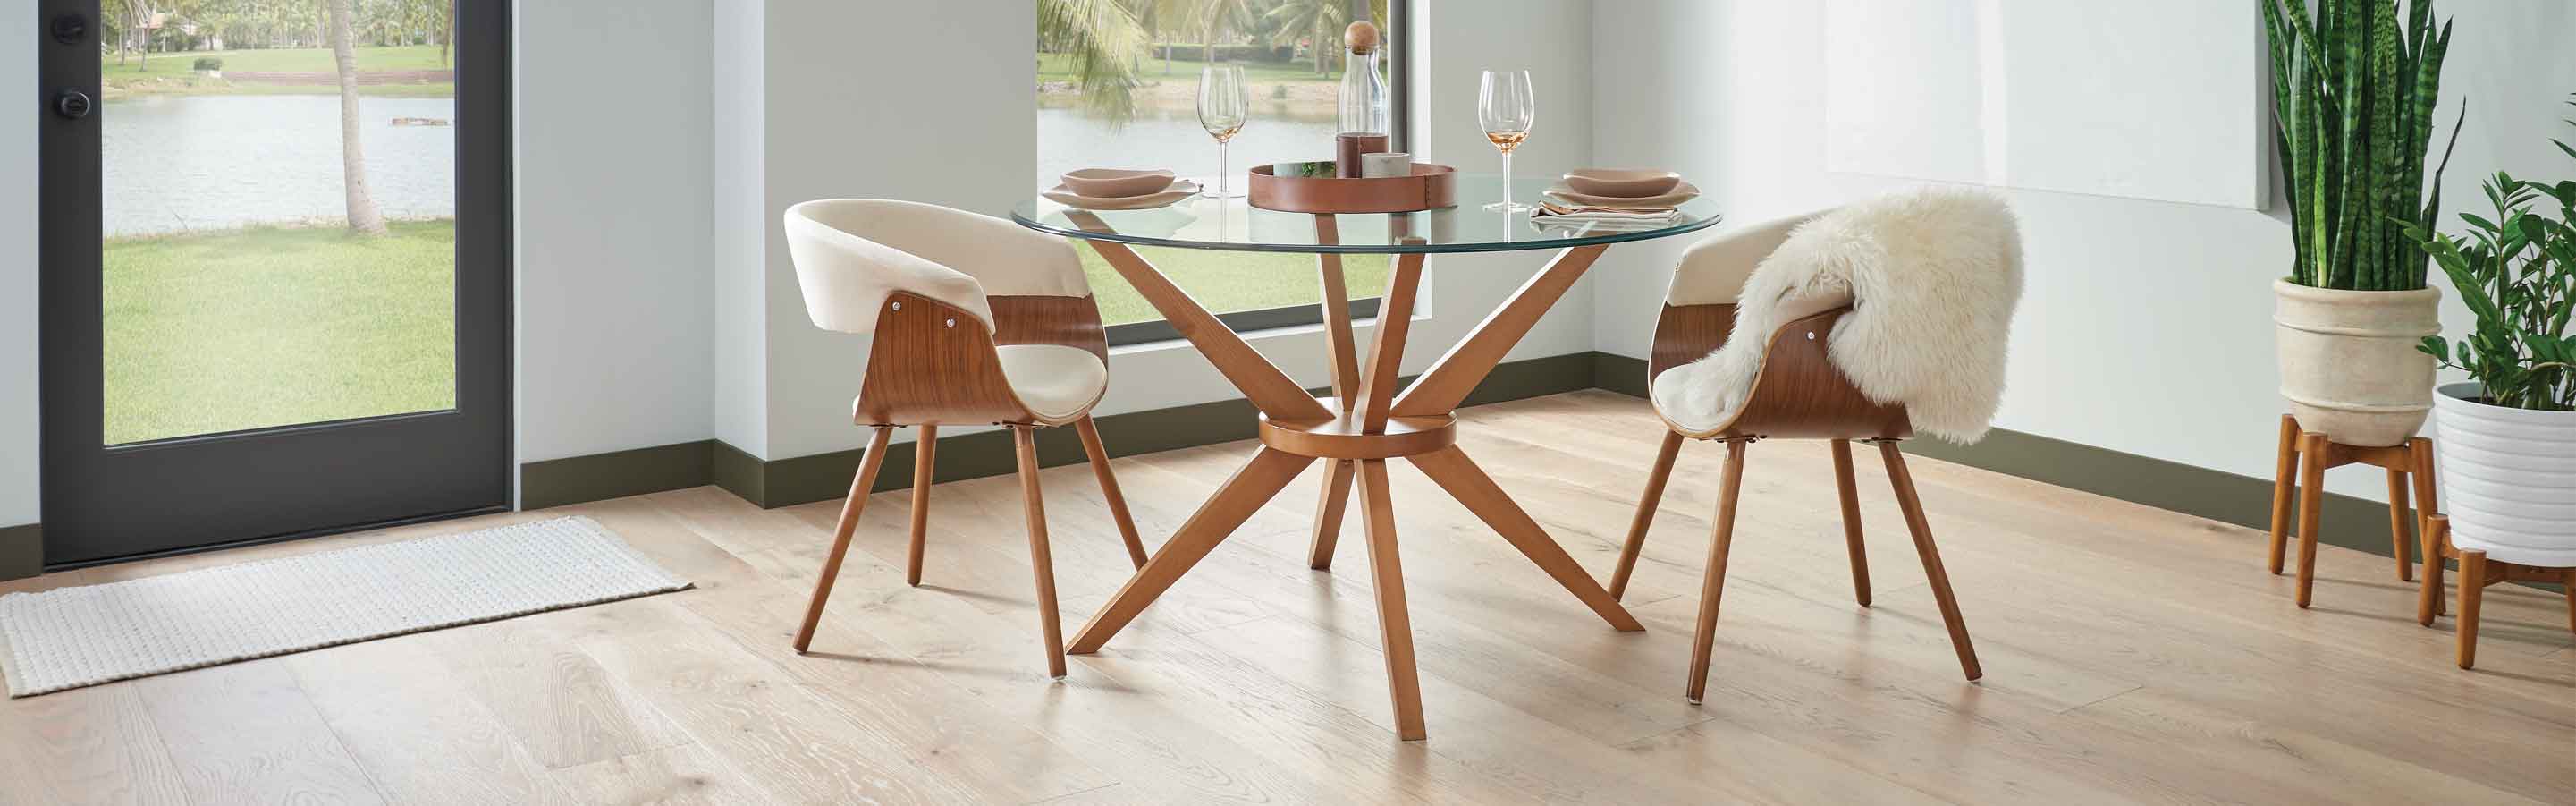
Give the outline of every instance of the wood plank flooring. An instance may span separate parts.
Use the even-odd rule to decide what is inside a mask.
[[[1677,803],[2566,802],[2576,795],[2576,647],[2562,599],[2524,587],[2491,588],[2479,671],[2451,665],[2452,621],[2415,626],[2412,586],[2394,581],[2385,558],[2324,547],[2314,610],[2293,607],[2291,578],[2263,573],[2263,533],[1916,457],[1912,467],[1988,676],[1964,684],[1878,462],[1857,463],[1876,606],[1855,606],[1826,445],[1772,441],[1753,445],[1706,706],[1680,697],[1722,449],[1687,444],[1625,599],[1648,632],[1617,634],[1418,471],[1391,472],[1430,739],[1397,742],[1358,524],[1348,522],[1335,574],[1306,568],[1320,463],[1096,656],[1075,656],[1067,679],[1046,679],[1016,482],[1007,475],[935,487],[923,587],[903,584],[910,496],[890,491],[871,502],[810,657],[788,647],[838,506],[828,502],[764,512],[712,487],[1,582],[0,591],[46,589],[574,513],[593,517],[699,587],[689,591],[0,703],[0,804],[113,803]],[[1459,440],[1595,577],[1607,577],[1662,431],[1640,400],[1583,392],[1467,409]],[[1132,569],[1086,467],[1044,471],[1064,618],[1078,625]],[[1119,459],[1120,480],[1149,546],[1172,531],[1251,451],[1240,443]]]

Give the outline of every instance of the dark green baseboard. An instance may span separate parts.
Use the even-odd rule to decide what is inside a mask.
[[[0,580],[34,577],[43,573],[43,547],[41,524],[0,527]]]
[[[527,463],[521,466],[521,508],[540,509],[619,497],[708,485],[713,479],[715,440],[699,441]]]

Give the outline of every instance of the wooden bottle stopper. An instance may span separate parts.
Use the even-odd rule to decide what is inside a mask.
[[[1345,34],[1345,42],[1351,52],[1357,54],[1367,54],[1372,52],[1379,46],[1380,36],[1377,27],[1367,20],[1352,22],[1347,28]]]

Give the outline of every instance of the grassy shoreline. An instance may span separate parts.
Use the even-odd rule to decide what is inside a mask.
[[[199,57],[222,59],[224,72],[333,73],[338,68],[329,48],[288,48],[154,53],[148,60],[130,53],[122,65],[113,53],[104,55],[101,62],[104,96],[111,99],[129,95],[338,94],[336,84],[299,85],[254,83],[200,78],[192,67]],[[354,48],[360,73],[453,69],[453,61],[441,63],[437,45]],[[400,97],[454,97],[453,82],[363,85],[359,89],[361,95]]]

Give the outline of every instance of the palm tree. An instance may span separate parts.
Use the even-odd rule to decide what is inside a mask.
[[[1171,72],[1173,47],[1165,42],[1166,38],[1187,30],[1197,0],[1126,0],[1129,8],[1149,37],[1149,49],[1159,49],[1162,62],[1162,73],[1167,76]]]
[[[1193,26],[1203,32],[1204,52],[1203,62],[1212,64],[1217,61],[1216,48],[1221,34],[1243,34],[1254,32],[1263,13],[1254,7],[1255,0],[1204,0],[1193,16]]]
[[[1342,0],[1287,0],[1267,11],[1263,18],[1275,25],[1271,38],[1271,45],[1292,44],[1300,34],[1311,36],[1315,74],[1319,76],[1329,75],[1329,54],[1341,50],[1332,44],[1340,41],[1338,34],[1348,23],[1348,5]]]
[[[360,107],[356,64],[353,45],[352,0],[325,0],[329,21],[329,32],[337,69],[340,95],[344,185],[347,225],[354,233],[372,236],[387,234],[386,225],[367,188],[359,119]]]
[[[1038,34],[1040,50],[1069,54],[1074,62],[1076,82],[1089,108],[1121,126],[1133,115],[1134,105],[1131,89],[1136,82],[1136,65],[1132,57],[1148,47],[1148,34],[1134,12],[1120,0],[1037,0]]]
[[[148,65],[149,53],[149,28],[156,16],[156,10],[148,0],[103,0],[101,14],[112,21],[119,33],[118,64],[124,65],[128,53],[139,53],[143,63]]]

